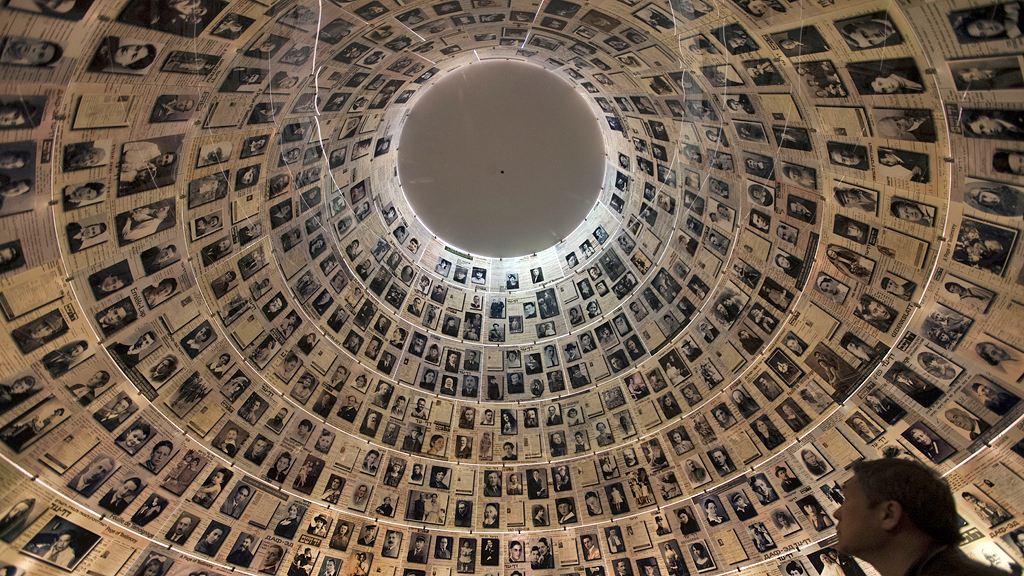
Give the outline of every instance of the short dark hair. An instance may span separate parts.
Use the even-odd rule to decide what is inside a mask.
[[[903,207],[916,208],[919,206],[915,203],[903,200],[892,200],[890,207],[891,214],[895,217],[899,218],[899,209]]]
[[[1013,172],[1009,163],[1009,153],[1005,151],[998,151],[993,156],[992,163],[995,170],[1002,173],[1012,174]]]
[[[886,501],[897,501],[913,525],[933,539],[937,543],[943,545],[954,545],[961,541],[955,502],[948,484],[937,472],[918,462],[902,459],[885,458],[876,460],[856,462],[852,467],[856,478],[866,497],[870,508]]]

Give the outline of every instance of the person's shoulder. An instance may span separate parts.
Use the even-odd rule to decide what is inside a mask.
[[[956,546],[950,546],[938,553],[930,560],[925,562],[917,572],[909,572],[907,576],[1006,576],[1006,572],[972,559],[965,554]]]

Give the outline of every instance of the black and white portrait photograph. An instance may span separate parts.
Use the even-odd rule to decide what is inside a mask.
[[[88,206],[104,202],[107,198],[107,188],[105,183],[100,181],[89,181],[65,186],[62,191],[63,206],[65,211],[69,211]]]
[[[22,548],[23,553],[69,572],[73,572],[78,565],[100,541],[101,537],[97,534],[64,518],[54,517],[43,526]]]
[[[922,226],[929,227],[934,227],[937,209],[933,206],[928,205],[899,196],[894,196],[890,201],[889,211],[891,215],[901,220]]]
[[[1021,18],[1022,3],[1017,0],[1003,3],[995,3],[975,8],[951,11],[948,15],[949,20],[958,41],[962,44],[971,44],[983,42],[993,42],[1018,38],[1024,33],[1024,22]]]
[[[155,3],[142,0],[134,0],[127,4],[118,17],[119,21],[133,25],[191,38],[197,37],[219,14],[228,3],[221,0],[202,0],[195,2],[176,0],[162,0]]]
[[[92,295],[97,301],[128,287],[134,282],[128,260],[121,260],[121,261],[110,265],[103,269],[89,275],[89,286],[92,290]]]
[[[824,272],[819,272],[811,287],[827,299],[839,305],[843,305],[845,302],[850,289],[848,285],[828,274]]]
[[[774,159],[769,156],[749,151],[743,151],[743,161],[745,172],[750,175],[760,178],[771,180],[775,180],[775,166]]]
[[[195,111],[197,100],[194,96],[185,94],[179,95],[170,94],[159,96],[155,101],[149,117],[149,124],[173,122],[183,122],[189,120]]]
[[[704,573],[716,570],[717,566],[704,540],[700,540],[688,544],[687,548],[697,573]],[[620,574],[617,570],[615,574]],[[626,576],[631,576],[631,574],[626,574]]]
[[[1019,216],[1024,213],[1024,190],[1020,187],[1008,184],[972,178],[967,178],[964,187],[963,198],[966,205],[975,210],[1001,217]],[[1017,153],[997,151],[993,158],[993,164],[998,170],[1000,162],[1008,168],[1002,171],[1013,172],[1008,169],[1012,155]]]
[[[849,49],[853,51],[860,51],[901,45],[905,42],[902,35],[886,11],[880,11],[867,14],[834,21],[834,26],[846,42]]]
[[[899,421],[902,417],[906,415],[906,411],[889,396],[878,390],[874,390],[865,396],[865,404],[887,424],[892,425]]]
[[[792,194],[787,196],[786,207],[787,215],[797,219],[808,224],[815,224],[818,211],[818,206],[817,201]]]
[[[770,34],[770,38],[776,44],[786,57],[791,58],[824,52],[830,49],[829,45],[819,31],[813,26],[800,26],[800,27]],[[760,6],[759,2],[746,2],[748,14],[752,10],[751,5]],[[764,13],[763,7],[759,12]],[[773,3],[765,3],[771,5]],[[780,5],[782,3],[774,3]]]
[[[205,321],[183,336],[180,341],[182,347],[190,358],[195,358],[208,346],[218,338],[209,321]]]
[[[981,521],[981,525],[989,529],[994,528],[1010,520],[1014,517],[1010,512],[982,490],[978,484],[966,486],[957,492],[959,497],[965,504],[964,509]]]
[[[932,143],[936,141],[936,127],[931,109],[872,108],[875,130],[880,137],[911,142],[919,142]],[[966,118],[962,117],[961,122],[967,122]],[[965,124],[965,136],[967,132],[967,125]]]
[[[100,72],[141,76],[146,75],[156,61],[158,54],[165,44],[112,36],[107,36],[101,40],[94,55],[87,68],[88,72]]]
[[[812,151],[812,144],[810,134],[807,129],[803,128],[786,125],[785,126],[773,125],[772,130],[773,134],[778,145],[783,148],[801,151]]]
[[[1015,381],[1024,375],[1024,352],[1005,342],[986,333],[977,336],[971,345],[961,349],[961,353],[977,365],[1006,381]]]
[[[940,303],[934,303],[929,310],[923,321],[920,332],[923,336],[937,345],[947,350],[955,349],[974,322],[972,318]]]
[[[817,171],[813,168],[788,162],[781,162],[781,178],[783,182],[797,186],[809,190],[817,190],[818,186]]]
[[[858,220],[840,214],[836,214],[834,219],[833,228],[834,233],[858,244],[866,245],[874,229],[867,224]]]
[[[256,40],[249,44],[249,48],[244,53],[245,56],[263,60],[268,60],[274,57],[277,53],[289,40],[287,37],[271,34],[264,34],[259,36]]]
[[[861,439],[865,444],[869,444],[879,437],[882,433],[885,430],[863,412],[857,410],[845,420],[846,425],[850,427]]]
[[[884,373],[884,378],[917,403],[927,408],[932,406],[942,395],[943,391],[925,379],[901,362],[895,362],[891,368]],[[875,401],[868,401],[869,406],[875,407],[885,403],[876,401],[882,397],[878,396]]]
[[[954,453],[955,449],[942,438],[931,428],[923,422],[917,422],[902,433],[903,438],[905,439],[921,453],[935,464],[939,464]]]
[[[998,56],[987,58],[952,60],[948,62],[949,70],[956,89],[961,92],[969,92],[974,91],[981,92],[1024,88],[1024,73],[1018,56]]]
[[[117,437],[115,441],[116,445],[129,454],[134,455],[151,439],[157,435],[158,431],[148,422],[142,418],[138,418]]]
[[[825,254],[829,261],[842,273],[853,280],[864,282],[871,281],[876,263],[875,261],[843,247],[836,245],[828,245]],[[851,239],[860,238],[859,226],[852,229]]]
[[[109,241],[110,235],[107,222],[107,217],[104,213],[84,218],[80,220],[69,222],[65,227],[66,236],[70,253],[74,254],[105,243]]]
[[[850,168],[861,171],[868,171],[870,164],[870,160],[867,147],[854,144],[849,144],[829,141],[826,144],[830,164],[837,166]]]
[[[784,85],[786,82],[785,78],[780,69],[773,64],[771,60],[767,59],[755,59],[742,61],[743,69],[751,79],[754,85],[762,87]]]
[[[952,381],[962,373],[963,368],[942,356],[930,348],[926,348],[916,354],[913,358],[914,364],[924,372],[941,381]]]
[[[233,12],[229,12],[209,32],[211,35],[230,40],[237,40],[256,20]]]
[[[122,480],[113,482],[107,486],[107,492],[100,499],[98,503],[100,507],[114,514],[122,514],[125,510],[135,499],[148,484],[138,476],[130,476]],[[126,475],[133,474],[130,470]]]
[[[738,23],[733,23],[712,30],[711,33],[713,38],[725,47],[729,54],[734,55],[740,55],[745,54],[759,50],[760,46],[746,30]]]
[[[84,141],[65,145],[63,149],[62,169],[65,173],[74,171],[90,169],[109,165],[112,147],[112,139],[103,139],[105,140]]]
[[[954,261],[972,268],[1001,276],[1004,272],[1018,235],[1016,230],[964,216],[962,220],[952,257]]]
[[[0,540],[12,544],[24,531],[35,523],[47,509],[42,503],[31,497],[22,498],[23,495],[13,495],[13,500],[9,500],[4,515],[0,517]]]
[[[893,58],[889,59],[848,63],[846,67],[858,92],[862,95],[889,94],[920,94],[925,92],[925,86],[920,72],[913,58]]]
[[[216,173],[193,180],[188,185],[188,191],[187,196],[189,209],[193,209],[217,200],[223,199],[226,196],[229,184],[227,172],[216,172]]]
[[[69,328],[60,309],[55,309],[14,329],[11,333],[12,338],[22,354],[27,354],[62,336],[68,332]]]
[[[877,158],[878,164],[877,169],[880,174],[893,178],[918,183],[928,183],[930,179],[930,160],[927,154],[894,148],[878,147],[877,152]]]
[[[953,401],[944,408],[941,413],[942,420],[946,422],[954,432],[968,441],[974,441],[991,428],[990,424],[973,413],[960,404]]]
[[[6,96],[0,98],[0,109],[3,115],[3,121],[0,125],[0,130],[32,129],[40,126],[43,120],[43,115],[46,110],[47,96]]]
[[[833,350],[820,341],[814,348],[806,360],[808,367],[822,378],[826,384],[833,389],[836,397],[840,397],[850,390],[850,386],[857,382],[858,371]],[[820,414],[831,402],[831,398],[823,393],[814,381],[808,383],[807,388],[800,390],[800,396]]]
[[[16,408],[46,389],[43,379],[37,377],[31,369],[25,369],[0,381],[0,416]],[[101,378],[97,378],[95,383],[89,382],[95,387],[102,387],[104,382]],[[74,393],[79,391],[82,385],[68,387]],[[109,380],[109,373],[107,373],[106,379]]]
[[[1021,401],[1019,397],[987,378],[979,375],[975,377],[964,386],[962,390],[967,397],[979,403],[986,409],[999,416],[1004,415]]]
[[[632,14],[646,24],[656,32],[665,32],[674,29],[675,25],[672,17],[653,3],[648,3]]]
[[[129,211],[115,215],[114,223],[117,233],[118,242],[120,246],[125,246],[154,235],[166,230],[173,226],[176,220],[175,199],[170,198],[145,205],[138,206]]]
[[[890,328],[897,317],[897,310],[887,305],[880,300],[867,294],[862,294],[857,306],[853,312],[854,316],[862,320],[872,327],[881,332],[886,332]]]
[[[36,141],[0,144],[0,217],[9,216],[34,210],[39,199],[39,190],[36,184]],[[96,198],[105,199],[105,184],[98,182],[88,182],[77,185],[65,186],[65,197],[70,191],[72,203],[65,202],[65,211],[74,210],[77,202],[86,205],[96,203]],[[0,271],[10,270],[24,263],[24,251],[15,250],[8,246],[6,258],[0,258]],[[14,240],[10,245],[20,244],[20,240]]]
[[[37,0],[10,0],[5,4],[8,9],[43,15],[52,18],[76,21],[81,20],[92,5],[94,0],[62,0],[54,2],[48,2]]]
[[[0,428],[0,440],[16,453],[20,453],[67,419],[71,414],[65,404],[53,396],[48,396],[17,418]]]
[[[918,286],[916,282],[906,279],[891,271],[886,271],[882,276],[880,283],[880,287],[888,293],[904,301],[911,301],[914,297]]]

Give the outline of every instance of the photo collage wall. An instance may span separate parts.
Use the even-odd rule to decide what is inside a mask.
[[[873,569],[830,548],[852,463],[882,457],[918,459],[945,474],[957,497],[968,555],[1009,571],[1024,564],[1024,425],[1023,263],[1017,241],[1024,214],[1024,125],[1021,2],[972,5],[961,1],[891,3],[775,0],[669,1],[376,0],[3,0],[0,13],[0,320],[9,340],[0,345],[0,563],[8,574],[399,576],[506,575],[677,576],[731,572],[857,575]],[[533,255],[501,259],[478,256],[435,236],[417,219],[399,184],[396,152],[408,112],[439,78],[480,59],[532,62],[576,85],[600,122],[607,157],[598,201],[582,223],[562,241]]]

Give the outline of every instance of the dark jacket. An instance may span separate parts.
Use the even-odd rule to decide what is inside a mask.
[[[1006,572],[968,558],[957,546],[940,546],[932,548],[910,567],[905,576],[1006,576]]]

